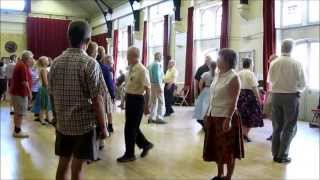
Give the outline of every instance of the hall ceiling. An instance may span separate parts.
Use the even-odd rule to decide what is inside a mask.
[[[91,16],[90,17],[94,16],[100,13],[100,11],[95,1],[96,0],[69,0],[73,2],[73,3],[77,3],[78,6],[85,11],[86,11],[87,14]],[[128,3],[128,0],[100,0],[103,1],[109,6],[113,9],[118,7],[124,4]]]

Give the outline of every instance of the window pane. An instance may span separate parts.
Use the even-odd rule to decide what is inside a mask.
[[[214,13],[213,13],[212,9],[208,9],[206,10],[202,13],[201,22],[202,22],[201,25],[202,26],[201,31],[201,37],[203,38],[207,38],[214,37],[214,19],[209,17],[214,17]]]
[[[275,0],[275,26],[276,28],[280,28],[280,23],[281,17],[280,19],[281,15],[280,17],[281,11],[281,1],[279,0]]]
[[[150,32],[149,41],[148,45],[152,47],[157,46],[163,46],[163,22],[164,24],[163,20],[161,21],[151,22],[150,27],[149,25]]]
[[[309,3],[309,22],[318,22],[319,20],[319,0],[310,0]]]
[[[23,0],[1,0],[0,3],[0,9],[15,10],[21,11],[24,10],[25,5],[25,1]]]
[[[319,90],[319,89],[320,83],[319,85],[320,77],[319,79],[320,73],[319,75],[320,70],[319,65],[320,67],[319,58],[319,42],[314,42],[316,43],[311,43],[310,55],[309,72],[309,86],[311,89],[315,89]]]
[[[221,32],[221,28],[222,14],[222,8],[221,7],[217,10],[216,19],[216,36],[220,36]]]
[[[307,69],[307,64],[306,57],[308,57],[307,43],[300,43],[302,44],[297,44],[294,48],[293,50],[292,57],[298,61],[301,62],[304,68],[305,72],[308,72],[306,71]]]
[[[302,11],[303,1],[296,0],[294,1],[290,0],[286,0],[284,1],[283,2],[283,14],[282,18],[283,26],[296,25],[301,24],[302,22]]]

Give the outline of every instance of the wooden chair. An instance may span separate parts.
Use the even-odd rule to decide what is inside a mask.
[[[310,127],[313,128],[317,127],[318,129],[320,126],[320,95],[319,97],[319,101],[318,105],[316,109],[311,110],[313,114],[313,118],[311,122],[309,124]]]
[[[184,104],[188,106],[189,105],[186,99],[187,99],[188,96],[190,92],[190,87],[188,86],[184,86],[175,96],[175,105],[179,105],[180,106],[184,105]]]

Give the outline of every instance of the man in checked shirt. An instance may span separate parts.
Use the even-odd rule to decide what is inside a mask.
[[[86,49],[91,37],[91,30],[89,24],[84,21],[74,21],[69,24],[68,31],[68,37],[71,48],[69,48],[56,58],[51,67],[49,75],[49,92],[53,107],[56,121],[56,131],[55,154],[59,156],[59,162],[57,170],[56,179],[68,179],[68,173],[71,163],[71,179],[83,179],[82,169],[86,161],[97,160],[97,150],[96,141],[98,136],[103,139],[107,136],[105,121],[104,102],[103,97],[107,90],[99,64],[93,59],[86,54]],[[99,126],[99,132],[96,131],[96,126]]]

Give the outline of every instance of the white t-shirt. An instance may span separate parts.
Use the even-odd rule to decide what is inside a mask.
[[[256,78],[253,72],[249,69],[245,69],[241,70],[238,74],[241,82],[241,89],[247,89],[251,90],[259,85],[258,84],[258,83]]]
[[[13,73],[16,63],[9,63],[6,68],[6,75],[7,79],[11,79],[13,74]]]

